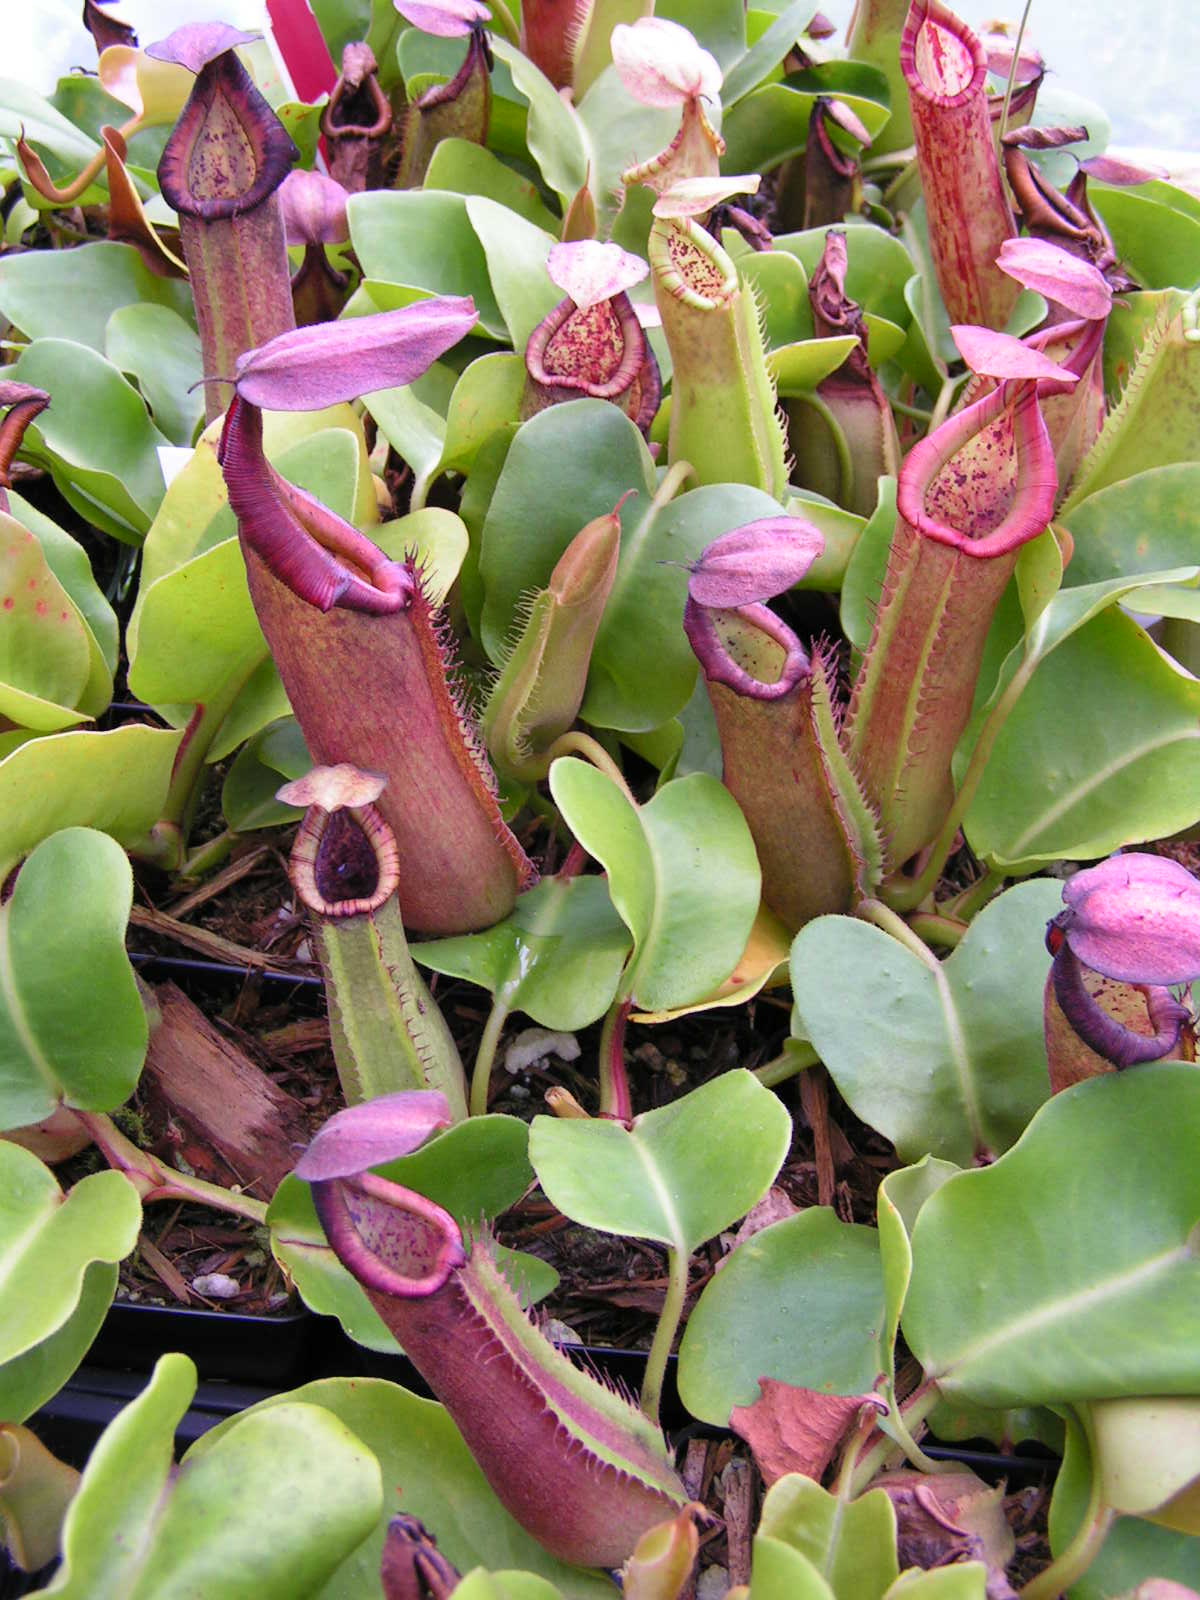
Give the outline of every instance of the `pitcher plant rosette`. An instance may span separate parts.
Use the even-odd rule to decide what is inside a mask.
[[[62,1596],[580,1597],[811,1596],[818,1600],[1139,1600],[1200,1594],[1200,1106],[1194,986],[1200,979],[1200,206],[1191,189],[1108,148],[1108,121],[1020,26],[977,34],[938,0],[859,0],[845,36],[808,8],[590,0],[273,2],[274,43],[212,20],[144,46],[113,8],[88,2],[98,61],[44,94],[0,80],[0,319],[0,1344],[0,1514],[9,1560]],[[82,1363],[134,1258],[193,1305],[256,1252],[277,1283],[418,1382],[327,1376],[228,1417],[174,1461],[172,1439],[198,1383],[189,1358],[168,1353],[83,1464],[59,1461],[39,1438],[39,1413]],[[646,1333],[637,1395],[564,1348],[582,1295],[636,1300]],[[181,954],[320,993],[319,1016],[245,1004],[217,1021],[212,991],[144,981]],[[189,1281],[157,1246],[185,1207],[214,1209],[245,1246]],[[1004,1457],[1036,1441],[1055,1475],[1037,1504],[943,1458],[963,1438]],[[305,1101],[259,1065],[309,1055],[328,1040],[328,1074]],[[587,1286],[596,1234],[631,1279]]]

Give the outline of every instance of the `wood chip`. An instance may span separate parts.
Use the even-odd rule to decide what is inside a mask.
[[[259,971],[268,970],[288,973],[310,973],[313,969],[312,963],[265,953],[239,945],[209,930],[195,927],[165,913],[144,907],[134,906],[130,913],[130,924],[174,941],[210,959]]]
[[[182,920],[200,906],[217,897],[229,887],[252,873],[266,857],[273,856],[272,846],[267,842],[250,850],[231,862],[193,891],[171,905],[170,914]]]
[[[813,1135],[818,1189],[818,1203],[823,1206],[832,1206],[836,1184],[836,1174],[831,1144],[828,1108],[828,1079],[824,1067],[819,1063],[800,1073],[800,1092],[802,1109]]]
[[[279,1182],[293,1168],[299,1149],[309,1141],[308,1121],[302,1106],[255,1065],[233,1042],[220,1033],[176,986],[167,982],[155,990],[162,1020],[152,1033],[142,1083],[153,1124],[172,1127],[183,1137],[181,1152],[199,1176],[227,1185],[235,1183],[260,1198],[271,1198]]]
[[[185,1280],[180,1273],[151,1240],[143,1234],[139,1242],[139,1254],[141,1262],[155,1274],[174,1298],[185,1306],[193,1304],[193,1296]]]

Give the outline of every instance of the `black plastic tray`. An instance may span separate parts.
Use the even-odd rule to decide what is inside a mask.
[[[118,1302],[113,1305],[87,1355],[88,1367],[148,1373],[160,1354],[170,1351],[185,1353],[195,1362],[201,1380],[220,1380],[279,1389],[292,1387],[313,1375],[320,1320],[305,1308],[277,1317],[256,1317],[238,1313]]]

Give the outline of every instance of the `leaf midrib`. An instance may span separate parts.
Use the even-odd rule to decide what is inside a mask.
[[[1012,861],[1019,859],[1032,843],[1036,842],[1038,835],[1115,776],[1157,750],[1190,740],[1200,739],[1200,728],[1177,729],[1122,752],[1121,756],[1094,770],[1085,781],[1081,781],[1044,810],[1007,848],[1005,859]]]
[[[14,1031],[29,1060],[40,1074],[51,1097],[56,1097],[58,1079],[53,1067],[42,1051],[24,1013],[21,1003],[12,962],[11,923],[11,903],[0,912],[0,995],[11,1019]]]
[[[1061,1323],[1069,1327],[1071,1318],[1096,1306],[1120,1302],[1122,1296],[1138,1289],[1196,1255],[1186,1241],[1133,1267],[1111,1275],[1088,1287],[1057,1298],[997,1328],[937,1368],[926,1368],[930,1375],[945,1378],[963,1367],[977,1364],[996,1352]]]

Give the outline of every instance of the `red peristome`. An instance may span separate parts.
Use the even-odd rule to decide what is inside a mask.
[[[951,321],[1001,329],[1017,299],[1017,286],[994,265],[1002,243],[1015,233],[992,138],[986,87],[987,65],[982,45],[970,29],[938,0],[914,0],[901,36],[900,62],[908,87],[918,161],[926,207],[931,253],[940,291]]]
[[[323,612],[338,605],[369,613],[381,614],[399,610],[411,601],[413,578],[355,529],[307,493],[285,482],[267,463],[262,447],[262,418],[260,409],[235,396],[226,415],[218,455],[243,544],[253,550],[273,575],[309,605]]]
[[[320,806],[310,806],[300,825],[288,861],[288,876],[299,899],[322,918],[341,919],[368,914],[384,904],[394,893],[399,881],[399,863],[393,834],[374,804],[329,811]]]
[[[1151,1035],[1141,1034],[1123,1025],[1104,1009],[1086,987],[1080,962],[1067,942],[1061,946],[1052,963],[1051,978],[1055,997],[1067,1022],[1087,1047],[1119,1069],[1145,1062],[1161,1059],[1178,1045],[1184,1024],[1190,1017],[1190,1011],[1175,999],[1164,986],[1146,986],[1144,991],[1149,1022],[1156,1031]]]
[[[607,399],[618,405],[644,433],[650,426],[662,395],[658,365],[627,295],[623,292],[582,309],[567,295],[532,332],[524,355],[536,407],[582,397]]]
[[[178,214],[208,221],[235,218],[253,210],[278,188],[300,153],[232,50],[226,50],[202,66],[183,110],[164,147],[157,174],[164,197]]]
[[[50,396],[46,391],[16,381],[0,382],[0,406],[9,408],[0,426],[0,496],[11,484],[10,474],[13,460],[20,447],[29,424],[50,405]],[[0,510],[7,509],[7,498],[0,501]]]
[[[382,179],[384,143],[393,126],[392,108],[378,81],[376,57],[365,42],[351,42],[343,48],[340,72],[321,117],[320,128],[329,150],[329,174],[350,193],[378,187]],[[306,0],[299,1],[307,12]]]
[[[442,1207],[410,1190],[366,1172],[353,1179],[310,1180],[314,1205],[326,1237],[343,1264],[367,1290],[404,1302],[436,1294],[467,1260],[457,1223]],[[404,1271],[393,1264],[397,1260],[404,1263]]]
[[[683,627],[708,683],[724,685],[740,696],[764,701],[784,698],[809,677],[810,665],[807,655],[793,631],[766,605],[752,604],[729,608],[720,608],[699,604],[689,596],[684,608]],[[751,672],[730,651],[731,636],[741,632],[746,623],[783,652],[778,678],[766,682]]]
[[[1057,486],[1053,451],[1039,407],[1035,381],[1006,382],[952,417],[915,446],[906,458],[897,485],[898,514],[920,535],[983,560],[1014,552],[1045,529],[1052,515]]]
[[[629,388],[646,358],[645,338],[624,292],[581,309],[567,295],[531,333],[526,350],[526,367],[535,383],[595,398],[615,399]]]

